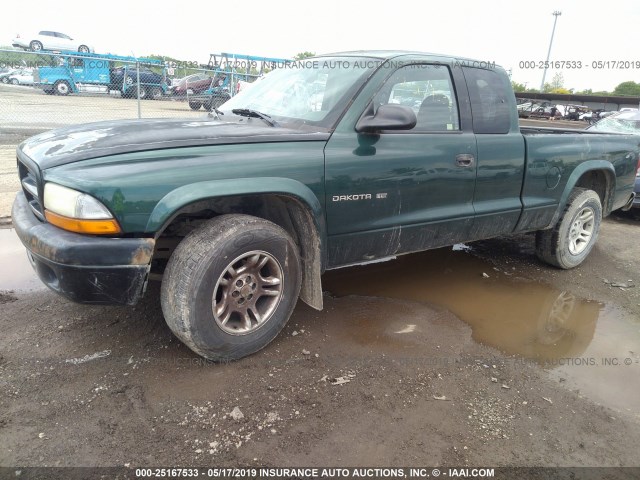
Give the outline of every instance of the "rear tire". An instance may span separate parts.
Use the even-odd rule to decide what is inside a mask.
[[[229,98],[223,95],[217,95],[213,96],[209,99],[203,104],[204,109],[208,111],[212,111],[214,108],[218,108],[224,104]]]
[[[35,40],[30,42],[30,50],[35,52],[43,50],[43,44],[39,41],[35,41]]]
[[[297,246],[286,231],[271,222],[250,215],[221,215],[204,223],[185,238],[172,254],[164,274],[161,291],[162,309],[167,323],[176,336],[195,352],[208,359],[216,361],[235,360],[256,352],[270,343],[286,324],[296,304],[301,284],[301,267]]]
[[[18,80],[14,78],[15,79],[11,79],[10,82],[13,85],[19,85],[19,81]]]
[[[84,45],[80,45],[78,49],[78,52],[83,53],[90,53],[90,50],[88,46]]]
[[[162,98],[163,94],[162,88],[158,87],[151,87],[149,90],[149,98],[155,100]]]
[[[575,188],[569,197],[563,214],[553,229],[538,231],[536,235],[536,253],[539,259],[551,265],[564,269],[571,269],[581,264],[589,254],[596,242],[602,218],[602,208],[600,198],[597,193],[591,190],[580,188]]]
[[[193,110],[199,110],[203,105],[201,102],[191,101],[189,101],[189,107]]]
[[[123,95],[126,98],[138,99],[138,89],[137,85],[134,84],[133,86],[129,86],[126,90]],[[147,98],[147,92],[146,88],[141,86],[139,90],[139,99],[143,99]]]

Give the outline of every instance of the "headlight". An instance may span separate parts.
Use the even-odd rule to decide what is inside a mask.
[[[46,183],[44,190],[44,200],[45,216],[50,223],[66,230],[80,233],[95,234],[112,234],[121,232],[120,226],[105,206],[92,196],[54,183]]]

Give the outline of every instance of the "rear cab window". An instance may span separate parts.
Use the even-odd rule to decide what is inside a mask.
[[[465,77],[470,97],[473,121],[473,129],[475,134],[504,134],[509,132],[511,124],[510,117],[510,104],[505,96],[512,91],[504,85],[503,78],[497,71],[477,68],[463,67]]]

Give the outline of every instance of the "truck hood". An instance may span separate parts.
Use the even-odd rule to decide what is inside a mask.
[[[24,154],[39,165],[41,170],[88,159],[124,153],[171,148],[246,143],[312,141],[327,141],[330,135],[328,132],[267,126],[261,119],[243,118],[239,121],[224,121],[209,119],[186,119],[149,119],[100,122],[52,130],[27,139],[18,148],[19,154]]]

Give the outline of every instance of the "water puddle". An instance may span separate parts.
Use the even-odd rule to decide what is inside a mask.
[[[0,229],[0,268],[2,269],[0,275],[0,290],[19,292],[24,292],[45,289],[44,284],[39,280],[28,259],[25,248],[19,239],[14,229]]]
[[[394,261],[331,271],[323,276],[323,288],[338,296],[355,295],[386,297],[429,303],[444,307],[471,326],[474,340],[496,348],[507,354],[536,362],[564,384],[596,401],[617,409],[640,414],[640,383],[636,381],[640,373],[640,323],[615,307],[582,299],[567,291],[562,291],[545,284],[518,277],[516,271],[496,271],[491,265],[461,249],[441,249],[401,257]]]

